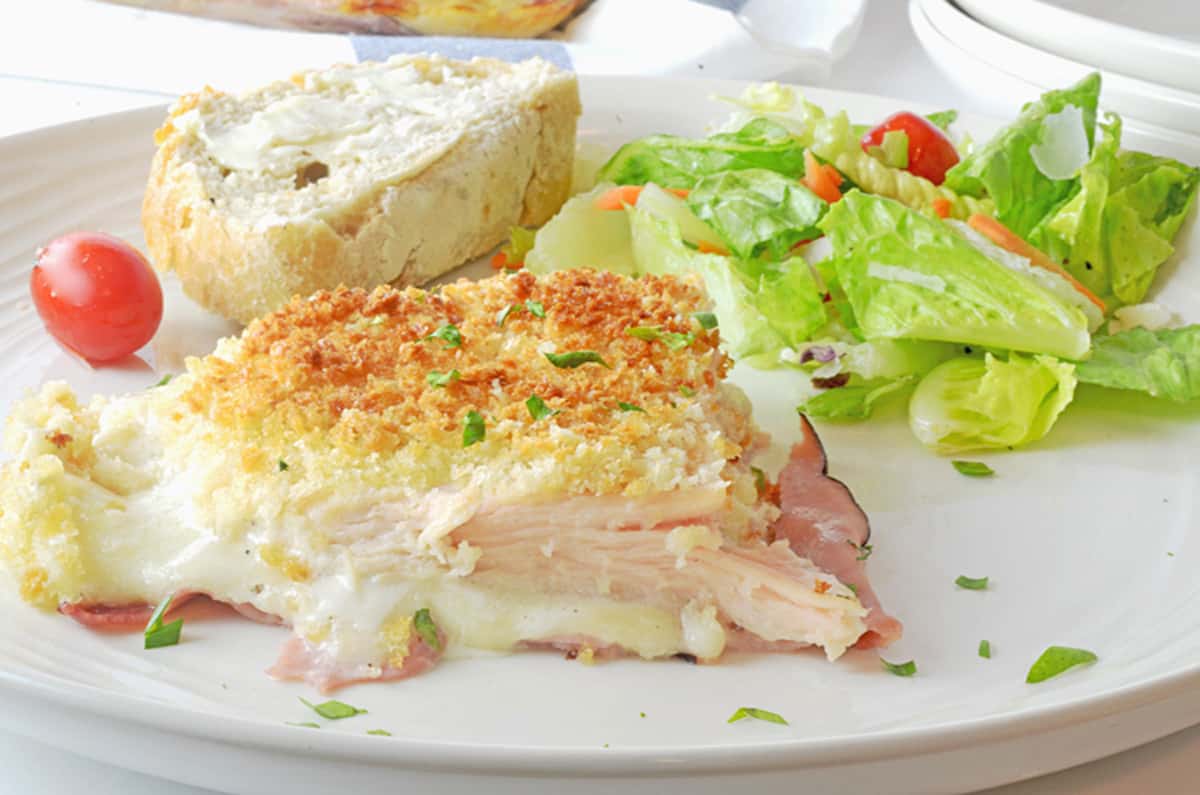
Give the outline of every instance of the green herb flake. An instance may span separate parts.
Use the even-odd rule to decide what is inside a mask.
[[[846,541],[858,551],[856,558],[857,561],[866,561],[873,553],[873,545],[866,543],[860,545],[850,540]]]
[[[991,659],[991,646],[989,641],[985,639],[979,642],[978,651],[978,656],[985,659]]]
[[[483,416],[477,410],[470,410],[467,414],[464,421],[463,436],[463,447],[465,448],[483,441],[486,436],[486,429]]]
[[[545,318],[546,314],[543,304],[540,302],[532,300],[527,300],[525,303],[525,308],[534,316],[538,318]]]
[[[845,583],[846,586],[854,595],[856,598],[858,595],[858,590],[857,586],[851,583]]]
[[[391,732],[383,729],[374,729],[366,731],[366,734],[374,736],[384,736],[389,737],[393,736]]]
[[[421,638],[432,650],[437,651],[441,650],[441,640],[438,634],[437,627],[428,608],[421,608],[413,615],[413,625]]]
[[[449,373],[443,373],[436,370],[430,371],[427,375],[427,382],[431,388],[437,389],[447,387],[451,382],[459,380],[461,376],[460,372],[456,369],[452,369]]]
[[[179,643],[183,619],[177,619],[167,624],[163,625],[163,618],[170,608],[173,597],[169,595],[161,601],[152,614],[144,631],[144,650],[173,646]]]
[[[742,707],[738,709],[728,718],[727,723],[733,723],[748,718],[784,725],[789,725],[787,720],[780,715],[776,713],[757,708],[749,707]]]
[[[331,700],[318,704],[314,704],[301,697],[300,701],[323,718],[330,720],[338,720],[348,718],[367,713],[367,710],[358,708],[336,700]]]
[[[1088,650],[1070,647],[1052,646],[1044,651],[1031,667],[1026,678],[1026,683],[1039,683],[1059,675],[1074,667],[1095,662],[1099,659],[1096,654]]]
[[[572,369],[590,363],[595,363],[607,368],[612,369],[597,352],[584,350],[567,352],[560,354],[548,352],[544,354],[547,360],[556,367],[564,369]]]
[[[903,663],[892,663],[880,658],[882,664],[885,669],[896,676],[905,677],[912,677],[917,671],[917,666],[915,662],[911,660]]]
[[[639,713],[641,718],[646,718],[647,716],[647,714],[643,711]]]
[[[549,408],[543,399],[536,395],[532,395],[524,402],[530,415],[534,421],[538,421],[549,418],[559,413],[559,410]]]
[[[321,728],[319,724],[312,722],[286,722],[285,721],[286,725],[304,728],[317,729]]]
[[[693,397],[696,395],[696,391],[686,385],[681,385],[679,388],[679,392],[685,397]]]
[[[761,468],[752,465],[751,470],[754,477],[756,489],[760,494],[766,490],[768,483],[765,473]]]
[[[290,469],[289,464],[282,458],[278,460],[277,465],[278,471],[282,472]]]
[[[441,327],[431,334],[422,339],[425,341],[435,340],[441,340],[446,348],[456,348],[462,346],[462,338],[460,330],[454,324],[446,324]]]
[[[989,477],[995,474],[994,470],[986,464],[981,462],[960,460],[954,460],[952,463],[953,467],[962,475],[970,477]]]
[[[521,310],[522,308],[520,304],[511,304],[504,309],[498,314],[496,323],[498,327],[502,327],[511,314]]]
[[[167,385],[174,377],[174,374],[166,373],[160,380],[154,384],[155,387],[159,387]]]
[[[628,402],[618,401],[617,404],[619,410],[623,412],[637,412],[646,413],[644,408]]]
[[[683,334],[675,332],[666,332],[657,326],[633,326],[626,329],[627,334],[643,341],[652,342],[658,341],[663,342],[671,351],[678,351],[691,345],[696,338],[694,333]]]
[[[956,578],[955,583],[959,588],[970,590],[987,590],[989,582],[989,577],[975,578],[968,577],[964,575]]]
[[[691,315],[700,325],[705,330],[712,330],[718,326],[718,321],[716,315],[710,312],[698,312]]]

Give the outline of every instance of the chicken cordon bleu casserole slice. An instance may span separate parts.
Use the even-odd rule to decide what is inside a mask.
[[[97,628],[141,627],[163,597],[205,595],[255,617],[289,625],[294,633],[270,674],[330,690],[353,681],[398,679],[430,668],[447,649],[557,648],[585,658],[617,653],[714,661],[730,650],[784,651],[817,645],[832,660],[854,645],[881,645],[899,636],[900,624],[883,612],[863,572],[868,523],[844,485],[826,475],[823,449],[807,422],[776,485],[752,465],[768,439],[753,423],[746,395],[723,380],[729,366],[701,288],[686,280],[571,270],[539,277],[522,272],[438,289],[341,289],[296,299],[188,364],[187,372],[142,393],[80,403],[64,384],[50,384],[18,405],[6,426],[8,461],[0,478],[0,557],[27,601]]]

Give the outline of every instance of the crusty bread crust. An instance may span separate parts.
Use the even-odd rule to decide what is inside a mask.
[[[573,166],[576,121],[581,109],[575,76],[546,66],[549,77],[531,88],[529,96],[516,106],[495,108],[484,122],[472,126],[450,151],[418,174],[392,183],[380,182],[336,213],[300,216],[283,223],[259,227],[216,206],[190,158],[182,152],[183,135],[168,122],[162,128],[142,206],[143,227],[151,259],[160,270],[175,272],[187,295],[217,314],[245,323],[282,306],[293,297],[343,285],[368,288],[387,283],[403,286],[423,283],[489,251],[506,238],[511,225],[540,225],[555,213],[568,196]],[[471,65],[486,69],[508,69],[507,63],[477,59]],[[186,97],[174,108],[172,118],[196,105],[197,97]]]

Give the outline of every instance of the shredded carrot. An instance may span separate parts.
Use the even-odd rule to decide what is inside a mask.
[[[997,245],[1029,260],[1035,265],[1053,272],[1063,277],[1080,293],[1103,312],[1107,311],[1105,303],[1055,261],[1010,230],[995,218],[979,214],[972,214],[967,221],[969,225]]]
[[[490,264],[493,269],[498,271],[503,270],[515,271],[521,269],[524,263],[520,261],[513,263],[509,262],[507,255],[504,251],[499,251],[490,259]]]
[[[718,254],[723,256],[727,256],[731,253],[727,249],[719,245],[706,241],[701,240],[697,245],[697,250],[702,253],[707,253]]]
[[[632,205],[636,203],[644,186],[638,185],[617,186],[605,192],[596,198],[595,205],[598,209],[607,210],[621,210],[627,205]],[[672,188],[666,188],[667,191],[681,198],[686,198],[690,192],[686,189]]]
[[[944,219],[949,218],[952,206],[950,201],[942,196],[932,201],[932,209],[940,218]]]
[[[843,181],[843,175],[832,164],[824,164],[822,167],[832,184],[840,187]]]
[[[822,167],[810,150],[805,150],[805,173],[801,182],[818,197],[831,204],[839,200],[842,196],[839,188],[840,182],[840,174],[835,179]],[[835,168],[833,173],[837,173]]]

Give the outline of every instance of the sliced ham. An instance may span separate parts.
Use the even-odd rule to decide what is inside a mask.
[[[844,484],[828,475],[826,454],[817,434],[807,419],[801,415],[803,439],[792,448],[790,459],[780,474],[779,483],[782,514],[774,526],[775,537],[788,542],[792,550],[856,589],[860,602],[870,610],[866,620],[868,631],[856,643],[856,648],[869,648],[886,646],[899,638],[903,629],[901,622],[885,612],[868,579],[865,561],[870,532],[868,518]]]
[[[58,609],[60,613],[71,618],[89,629],[117,633],[143,631],[153,614],[156,606],[145,603],[119,604],[111,604],[91,602],[61,603]],[[198,592],[183,592],[174,597],[167,615],[172,615],[194,598],[203,595]]]
[[[419,638],[414,638],[401,666],[365,664],[340,663],[327,649],[316,648],[303,639],[294,636],[286,642],[277,661],[266,673],[274,679],[286,681],[303,681],[323,694],[327,694],[349,685],[360,683],[392,681],[409,678],[431,670],[441,657],[441,651],[433,649]]]

